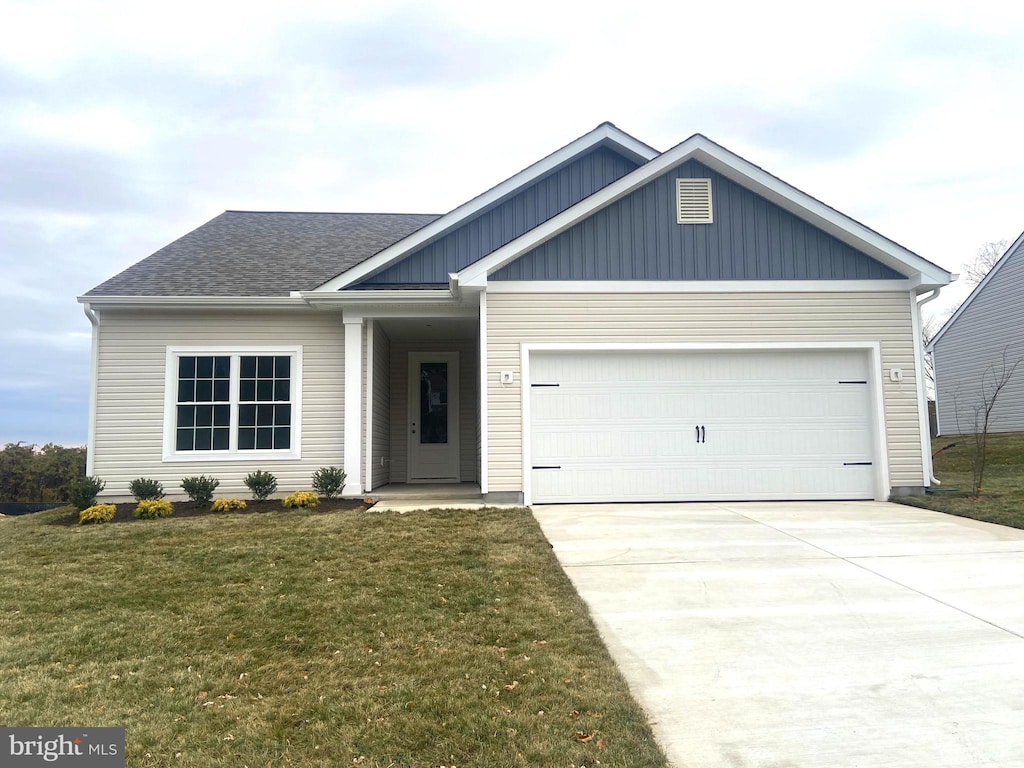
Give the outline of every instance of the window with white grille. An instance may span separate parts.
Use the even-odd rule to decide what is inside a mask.
[[[677,223],[682,224],[709,224],[713,222],[711,188],[711,180],[698,178],[680,178],[676,180],[677,194]]]

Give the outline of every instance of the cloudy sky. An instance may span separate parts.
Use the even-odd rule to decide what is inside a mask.
[[[363,0],[151,3],[79,0],[0,2],[0,441],[85,443],[91,329],[75,297],[226,209],[444,213],[606,120],[662,151],[698,132],[953,272],[987,241],[1016,238],[1024,226],[1024,9],[1009,2],[672,3],[451,2]],[[964,293],[952,290],[930,307],[953,305]]]

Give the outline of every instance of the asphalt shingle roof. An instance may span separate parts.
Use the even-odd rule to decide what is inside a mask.
[[[287,296],[291,290],[311,290],[438,218],[436,214],[291,213],[227,211],[89,291],[85,296]]]

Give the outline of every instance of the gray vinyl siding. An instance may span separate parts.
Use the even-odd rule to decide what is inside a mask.
[[[879,342],[883,370],[902,368],[904,380],[895,383],[883,375],[882,390],[890,479],[891,486],[926,486],[923,470],[910,295],[905,292],[797,293],[764,293],[678,294],[547,294],[507,293],[487,294],[488,478],[490,492],[517,492],[522,490],[522,434],[521,345],[525,343],[636,343],[653,341],[685,343],[834,342]],[[514,371],[514,385],[500,384],[500,371]]]
[[[697,162],[692,159],[657,177],[639,189],[575,225],[490,276],[493,281],[584,280],[825,280],[900,279],[902,275]],[[676,178],[711,178],[713,224],[679,225],[676,220]]]
[[[600,147],[579,157],[560,169],[539,180],[435,241],[414,252],[400,262],[361,283],[366,286],[433,284],[447,284],[449,273],[458,271],[637,168],[636,163],[607,148]]]
[[[1024,361],[1024,238],[1018,245],[948,328],[934,346],[937,415],[940,435],[974,433],[974,408],[984,400],[981,394],[983,374],[989,387],[994,375],[1001,371],[1005,350],[1008,367],[1018,360]],[[999,394],[992,412],[989,430],[994,433],[1024,431],[1024,362],[1020,363],[1008,384]]]
[[[390,458],[390,417],[391,413],[390,404],[391,383],[390,378],[390,362],[391,348],[390,339],[378,324],[374,329],[373,360],[373,381],[372,458],[370,488],[375,488],[390,482],[391,465]]]
[[[100,314],[95,437],[93,472],[107,482],[103,499],[129,498],[128,483],[138,477],[159,479],[170,498],[183,498],[179,482],[186,476],[206,474],[220,479],[217,496],[250,497],[242,481],[251,470],[262,469],[275,474],[280,494],[311,487],[311,476],[319,466],[343,464],[344,360],[343,330],[338,315],[313,311],[290,312],[103,310]],[[234,457],[229,460],[182,462],[163,462],[166,354],[168,346],[271,346],[275,345],[302,346],[302,373],[301,459],[254,462]]]
[[[479,391],[478,345],[475,339],[458,340],[443,344],[436,342],[408,342],[396,338],[391,341],[391,374],[390,378],[391,406],[390,420],[391,430],[391,482],[403,483],[408,481],[408,427],[409,423],[408,360],[409,352],[459,352],[459,416],[460,470],[462,482],[476,482],[479,478],[477,467],[479,463],[478,445]]]

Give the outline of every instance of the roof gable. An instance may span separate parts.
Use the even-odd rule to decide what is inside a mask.
[[[1020,298],[1024,288],[1024,279],[1019,278],[1024,271],[1024,233],[1022,233],[1000,258],[935,335],[928,346],[928,350],[934,350],[935,346],[955,325],[963,315],[970,314],[972,306],[983,301],[986,289],[991,290],[990,285],[994,288],[1002,283],[1004,279],[1012,279],[1010,275],[1021,280],[1021,284],[1012,290],[1012,294]]]
[[[488,210],[498,205],[552,173],[599,147],[607,148],[635,164],[643,163],[658,155],[657,151],[606,122],[562,148],[419,230],[410,236],[395,243],[369,259],[339,274],[316,289],[318,291],[336,291],[356,284],[381,272],[426,246],[434,242]]]
[[[489,280],[678,280],[843,280],[900,279],[904,276],[691,158],[648,181],[645,185],[590,215],[492,274]],[[680,225],[677,221],[676,183],[676,179],[710,179],[713,215],[709,224]]]
[[[786,183],[701,135],[697,134],[622,178],[463,270],[456,276],[462,286],[485,286],[488,277],[543,243],[555,237],[584,219],[635,191],[666,171],[690,159],[695,160],[845,244],[905,277],[920,291],[949,284],[951,277],[947,271]]]
[[[578,156],[569,163],[526,186],[510,197],[450,230],[442,236],[393,263],[389,267],[354,286],[380,287],[402,285],[447,285],[450,274],[462,269],[607,185],[636,169],[639,164],[604,146],[598,146]]]

